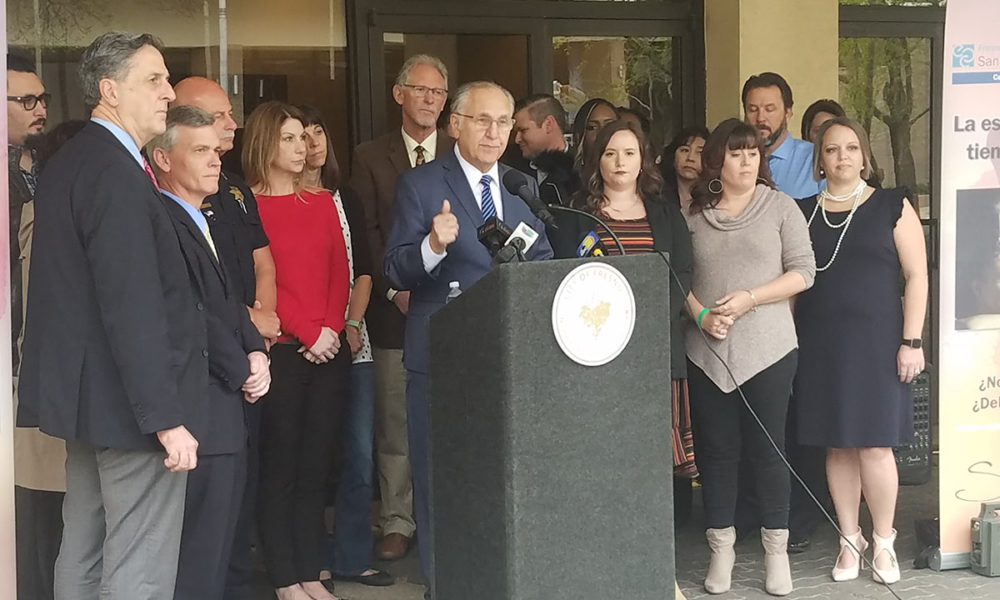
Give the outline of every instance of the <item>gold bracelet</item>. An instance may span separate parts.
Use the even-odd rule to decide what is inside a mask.
[[[747,289],[743,291],[745,291],[750,295],[751,299],[753,302],[753,306],[750,310],[754,312],[756,312],[758,308],[758,303],[756,298],[754,294],[750,289]]]

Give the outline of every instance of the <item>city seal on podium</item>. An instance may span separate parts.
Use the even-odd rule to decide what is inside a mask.
[[[558,288],[553,301],[552,312],[553,333],[562,351],[574,362],[587,366],[598,366],[606,364],[615,359],[628,345],[635,325],[636,313],[635,297],[627,279],[618,269],[604,262],[590,262],[577,267],[565,276]]]

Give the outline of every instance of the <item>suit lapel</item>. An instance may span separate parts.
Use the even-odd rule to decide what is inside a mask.
[[[402,134],[398,133],[390,137],[389,142],[389,158],[390,162],[396,170],[398,174],[402,174],[411,168],[408,155],[402,138]]]
[[[445,179],[454,196],[453,205],[458,204],[468,215],[471,221],[478,227],[483,221],[482,211],[476,201],[474,194],[464,173],[453,152],[449,152],[436,158],[434,162],[440,161],[445,173]]]
[[[206,238],[203,233],[194,222],[189,214],[171,198],[161,195],[163,201],[174,216],[174,221],[180,221],[184,226],[188,235],[194,239],[195,243],[199,245],[203,252],[208,255],[211,263],[221,281],[225,284],[226,279],[215,251],[210,247]]]

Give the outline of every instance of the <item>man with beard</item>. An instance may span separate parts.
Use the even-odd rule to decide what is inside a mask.
[[[791,88],[781,75],[771,72],[750,76],[744,85],[742,92],[745,120],[756,127],[764,139],[771,176],[778,189],[795,199],[815,196],[826,183],[813,180],[813,143],[791,137],[788,130],[788,120],[792,114],[793,98]],[[825,449],[798,445],[794,431],[796,404],[794,396],[790,402],[785,451],[791,463],[808,487],[822,501],[829,505],[830,501],[826,485],[825,462]],[[823,515],[801,484],[793,481],[790,498],[789,533],[788,551],[794,553],[805,551],[810,545],[809,538],[822,521]],[[756,500],[752,495],[753,486],[746,476],[748,471],[741,467],[736,521],[739,535],[756,528],[756,517],[750,515],[756,511]]]
[[[793,138],[788,132],[788,120],[792,114],[793,98],[791,88],[781,75],[771,72],[750,76],[742,90],[742,100],[746,122],[755,126],[764,139],[771,176],[778,189],[795,199],[810,197],[818,193],[822,186],[812,178],[813,143]]]
[[[9,227],[11,292],[11,314],[12,354],[15,374],[19,363],[19,355],[16,342],[22,325],[22,312],[21,283],[18,241],[18,234],[23,206],[33,198],[37,181],[37,164],[31,143],[41,137],[46,120],[49,97],[31,62],[25,57],[8,53],[7,58],[7,99],[9,178]]]
[[[573,156],[569,153],[564,135],[568,128],[566,112],[558,100],[550,94],[535,94],[519,100],[515,106],[515,141],[521,152],[523,162],[512,166],[534,177],[539,185],[539,196],[546,204],[569,205],[573,195],[581,186],[573,167]]]
[[[65,443],[47,435],[36,428],[19,428],[14,430],[15,464],[15,520],[17,547],[17,591],[20,598],[53,599],[53,574],[62,534],[62,507],[65,488]],[[10,276],[12,353],[13,372],[16,378],[19,365],[18,339],[21,332],[23,315],[23,284],[19,238],[23,211],[31,211],[36,185],[38,164],[33,142],[40,138],[46,121],[48,95],[30,60],[17,54],[7,54],[8,111]],[[23,220],[32,220],[30,215]]]

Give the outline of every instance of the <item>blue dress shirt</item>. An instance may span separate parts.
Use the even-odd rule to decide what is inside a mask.
[[[126,149],[143,169],[145,169],[142,156],[139,148],[133,138],[119,126],[106,120],[94,117],[90,120],[104,127],[111,132],[114,136]]]
[[[813,150],[813,143],[794,138],[789,134],[781,144],[771,152],[768,158],[768,165],[770,169],[772,178],[778,189],[794,199],[807,198],[818,194],[823,184],[814,180],[812,172]]]

